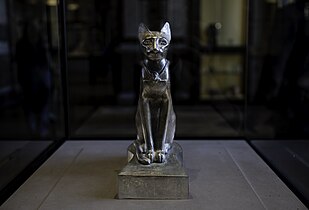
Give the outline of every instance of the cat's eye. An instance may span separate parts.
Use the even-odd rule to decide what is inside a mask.
[[[166,39],[163,39],[163,38],[159,40],[159,44],[162,45],[167,45],[168,44]]]
[[[153,42],[149,39],[145,39],[142,43],[142,44],[148,46],[146,45],[151,45],[152,43]]]

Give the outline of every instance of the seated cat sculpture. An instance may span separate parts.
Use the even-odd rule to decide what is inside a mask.
[[[150,31],[144,24],[140,24],[138,32],[138,35],[145,59],[143,61],[143,66],[141,74],[140,88],[140,92],[136,116],[137,138],[134,144],[137,158],[140,163],[147,165],[154,163],[164,163],[172,146],[175,130],[175,122],[176,118],[173,108],[170,87],[169,66],[169,62],[166,58],[167,51],[171,40],[171,33],[169,24],[167,21],[160,32],[156,31]]]

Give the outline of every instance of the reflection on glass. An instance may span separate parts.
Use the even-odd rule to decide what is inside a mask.
[[[10,1],[4,0],[0,0],[0,140],[0,160],[1,164],[0,177],[0,204],[9,194],[10,190],[20,184],[24,177],[15,178],[23,172],[31,173],[33,166],[32,164],[34,160],[39,161],[38,158],[53,145],[55,145],[60,138],[64,138],[64,127],[63,123],[64,115],[62,111],[63,106],[61,99],[62,95],[61,91],[58,37],[58,32],[57,1],[33,0],[24,0],[26,1],[14,0]]]
[[[309,20],[308,11],[309,5],[304,1],[253,1],[250,7],[251,15],[249,24],[251,29],[249,42],[249,46],[248,99],[248,134],[253,138],[291,138],[308,137],[309,133],[309,113],[308,109],[309,73]]]
[[[10,1],[0,0],[0,25],[1,29],[0,38],[0,62],[1,68],[0,85],[1,113],[0,123],[1,127],[0,138],[5,139],[54,139],[63,136],[63,119],[61,99],[60,73],[58,51],[58,23],[56,4],[52,4],[53,2],[37,1]]]
[[[27,120],[31,133],[36,134],[42,137],[46,137],[48,134],[50,112],[49,107],[49,102],[51,95],[51,77],[49,55],[46,47],[47,45],[47,40],[43,38],[42,30],[39,23],[35,21],[24,23],[21,38],[17,41],[16,48],[16,56],[18,81],[23,95],[23,106]]]
[[[249,66],[248,70],[247,95],[248,99],[247,108],[247,132],[246,136],[250,139],[252,139],[251,143],[259,153],[272,167],[294,192],[308,207],[309,199],[308,163],[309,159],[308,153],[309,149],[308,139],[309,135],[309,4],[307,0],[291,0],[287,1],[283,0],[272,1],[268,0],[251,0],[249,6],[249,30],[248,62]]]

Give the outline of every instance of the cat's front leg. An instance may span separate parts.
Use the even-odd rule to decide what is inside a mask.
[[[171,110],[170,109],[171,104],[170,101],[169,97],[168,96],[162,100],[161,105],[159,118],[159,124],[157,136],[155,144],[156,155],[155,156],[155,161],[160,163],[165,162],[167,152],[167,148],[165,148],[166,139],[168,130],[168,121]]]
[[[148,164],[149,161],[149,164],[153,162],[154,158],[154,148],[152,131],[151,126],[151,114],[150,110],[149,99],[143,97],[140,109],[141,113],[141,120],[143,137],[145,141],[146,149],[145,158],[147,159],[145,160]]]

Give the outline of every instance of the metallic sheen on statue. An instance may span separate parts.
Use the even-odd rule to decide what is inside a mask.
[[[171,33],[169,24],[167,21],[160,31],[150,31],[144,24],[140,24],[138,32],[139,39],[144,56],[142,72],[141,71],[140,92],[136,116],[137,138],[134,144],[137,158],[140,163],[145,165],[149,165],[153,163],[164,163],[166,160],[172,146],[175,130],[175,124],[176,118],[173,108],[170,87],[169,66],[169,62],[166,58],[167,52],[171,39]]]
[[[138,32],[139,39],[144,56],[140,79],[140,88],[139,99],[136,116],[137,138],[128,148],[128,162],[118,175],[118,199],[149,199],[153,200],[162,199],[188,199],[189,195],[189,178],[183,166],[183,154],[181,146],[173,141],[175,132],[175,122],[176,118],[173,108],[170,88],[169,67],[169,62],[166,58],[167,51],[171,40],[171,33],[169,23],[165,23],[160,32],[156,31],[150,31],[145,25],[140,24]]]

